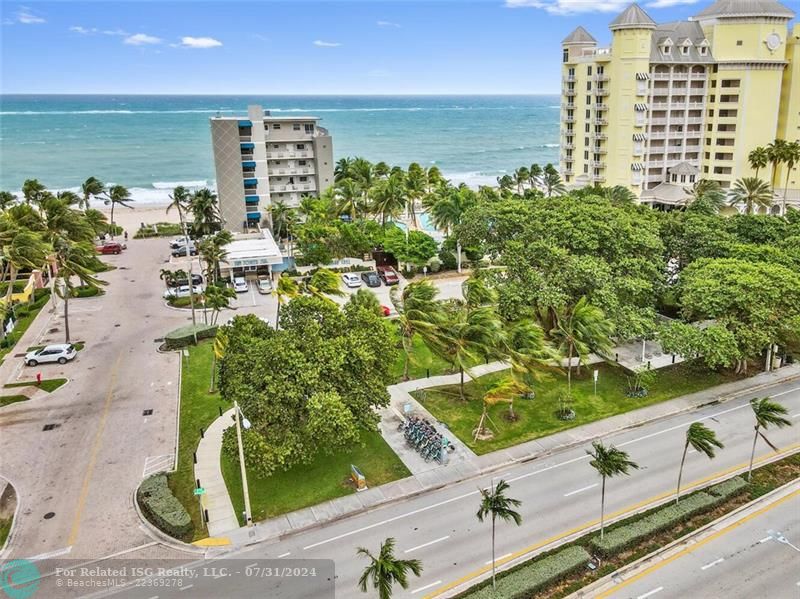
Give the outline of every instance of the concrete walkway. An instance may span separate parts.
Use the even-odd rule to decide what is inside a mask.
[[[413,412],[436,421],[408,392],[458,382],[458,374],[414,380],[390,386],[391,404],[382,414],[381,430],[389,444],[400,449],[398,454],[413,474],[409,477],[292,512],[258,523],[253,528],[239,528],[231,509],[230,519],[219,518],[219,526],[214,525],[215,534],[224,533],[233,545],[245,545],[274,538],[361,512],[381,504],[409,497],[455,483],[523,461],[539,457],[658,419],[696,409],[709,404],[727,400],[746,393],[757,393],[760,388],[800,377],[800,364],[794,364],[769,373],[765,373],[584,425],[498,451],[478,456],[455,438],[451,439],[458,446],[447,465],[425,463],[414,451],[406,448],[404,437],[396,430],[401,421],[404,404],[411,403]],[[205,440],[212,438],[210,431],[220,425],[220,441],[215,454],[198,452],[198,469],[205,460],[213,459],[219,472],[222,420],[227,427],[232,420],[228,413],[210,427]],[[500,361],[472,369],[475,376],[502,370],[508,366]],[[204,465],[204,471],[210,473],[215,468]],[[221,530],[230,521],[233,529]],[[227,492],[222,481],[218,488]]]
[[[235,529],[240,526],[221,472],[221,456],[223,433],[225,429],[234,425],[233,417],[234,409],[232,408],[214,421],[205,432],[198,446],[197,453],[197,463],[194,468],[195,478],[206,491],[202,498],[203,507],[208,512],[208,520],[207,524],[209,536],[214,537]]]

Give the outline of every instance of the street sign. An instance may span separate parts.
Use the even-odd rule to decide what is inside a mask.
[[[200,487],[194,489],[194,495],[201,495],[205,494],[206,490],[204,488]]]

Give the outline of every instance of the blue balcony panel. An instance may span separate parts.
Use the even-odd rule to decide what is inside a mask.
[[[243,161],[242,164],[242,168],[245,169],[255,169],[256,167],[256,162],[254,161]]]
[[[249,195],[244,197],[247,204],[257,204],[259,201],[259,196]]]
[[[257,178],[245,178],[244,181],[244,186],[247,187],[256,187],[257,185]]]
[[[254,149],[255,145],[254,143],[244,142],[240,143],[241,150],[250,149]]]
[[[238,126],[241,127],[252,127],[252,122],[249,120],[239,120],[238,122]]]
[[[247,219],[250,220],[260,220],[261,218],[261,214],[260,210],[255,212],[247,212]]]

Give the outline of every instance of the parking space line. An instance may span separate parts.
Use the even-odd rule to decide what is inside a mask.
[[[713,561],[701,567],[701,570],[705,571],[706,570],[724,561],[724,558],[720,558],[718,559]]]

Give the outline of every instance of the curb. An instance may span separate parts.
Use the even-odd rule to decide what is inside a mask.
[[[796,374],[762,384],[744,391],[738,392],[734,395],[723,396],[707,402],[627,426],[603,433],[603,434],[553,448],[536,455],[517,460],[513,460],[484,468],[474,475],[455,481],[451,481],[422,489],[402,496],[383,500],[372,505],[338,515],[300,527],[268,536],[239,545],[233,544],[231,548],[247,547],[260,543],[277,539],[283,539],[334,523],[338,522],[350,517],[364,514],[389,505],[397,504],[412,499],[429,492],[441,490],[517,465],[552,456],[557,453],[571,449],[610,434],[632,429],[684,413],[690,412],[710,405],[714,405],[735,399],[741,396],[755,392],[762,388],[788,382],[800,378],[800,374]],[[224,533],[228,536],[237,529]],[[766,460],[763,464],[770,463],[775,460]],[[651,504],[649,509],[659,504]],[[714,480],[726,480],[724,478]]]
[[[154,540],[173,549],[201,555],[205,555],[205,550],[178,540],[170,536],[158,529],[151,523],[144,516],[139,507],[136,498],[139,486],[138,484],[132,493],[131,500],[133,505],[146,533]]]
[[[581,599],[593,596],[594,592],[601,589],[615,578],[634,572],[644,564],[670,551],[677,546],[690,544],[695,539],[710,529],[733,517],[737,517],[741,513],[761,503],[771,503],[773,498],[793,486],[798,484],[799,480],[795,479],[773,490],[768,493],[749,502],[680,538],[675,540],[651,553],[636,560],[573,593],[568,595],[566,599]]]
[[[18,487],[13,484],[11,480],[4,476],[0,476],[4,480],[13,488],[16,498],[16,504],[12,518],[11,527],[3,545],[0,548],[0,559],[4,559],[6,554],[10,549],[18,523],[18,516],[22,502],[18,491]]]

